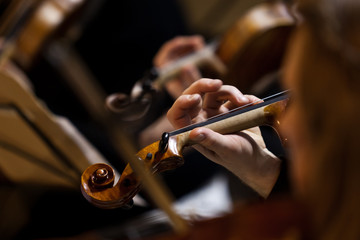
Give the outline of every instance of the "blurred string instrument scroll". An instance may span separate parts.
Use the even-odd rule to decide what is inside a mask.
[[[140,80],[135,84],[130,94],[118,93],[111,95],[107,98],[107,104],[111,110],[115,112],[123,121],[135,121],[142,118],[148,118],[147,113],[151,112],[161,100],[156,100],[156,96],[164,87],[165,83],[176,77],[184,66],[189,65],[195,65],[202,71],[203,77],[218,78],[222,79],[226,84],[234,85],[242,91],[251,94],[259,94],[270,83],[261,78],[279,70],[290,33],[295,25],[296,21],[288,5],[281,1],[269,1],[256,5],[250,9],[218,40],[213,41],[202,49],[189,54],[168,64],[161,68],[153,68]]]

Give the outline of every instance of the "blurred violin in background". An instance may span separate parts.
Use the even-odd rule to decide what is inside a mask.
[[[64,35],[66,31],[73,22],[76,17],[85,5],[85,1],[81,0],[51,0],[25,1],[20,0],[16,1],[11,1],[2,15],[0,21],[0,34],[6,37],[10,31],[14,31],[14,28],[18,21],[23,15],[27,15],[26,19],[21,24],[16,26],[19,30],[16,39],[14,39],[16,46],[12,55],[12,59],[24,69],[29,69],[33,64],[40,52],[48,44],[53,40]]]
[[[156,95],[160,93],[166,83],[177,76],[186,65],[193,65],[197,67],[201,70],[203,77],[216,78],[220,78],[227,84],[235,86],[245,92],[252,94],[259,94],[271,83],[263,77],[279,70],[290,33],[295,25],[296,21],[288,5],[281,1],[269,1],[257,5],[247,11],[245,15],[239,18],[227,32],[217,40],[213,41],[201,49],[193,52],[184,53],[184,56],[160,68],[154,67],[141,79],[135,84],[129,96],[119,92],[107,97],[107,106],[114,112],[124,121],[135,121],[142,118],[149,118],[149,112],[153,113],[156,106],[159,102]]]
[[[82,0],[35,0],[29,1],[20,0],[16,1],[11,1],[6,8],[0,20],[0,32],[5,38],[4,42],[9,42],[9,49],[11,49],[7,55],[11,55],[11,60],[21,67],[25,71],[29,71],[37,62],[38,58],[42,57],[47,62],[56,70],[83,105],[89,114],[95,121],[100,122],[103,114],[104,102],[106,95],[98,81],[93,77],[82,58],[73,47],[74,41],[81,35],[83,26],[96,7],[99,7],[102,1],[91,2]],[[91,95],[91,98],[87,98],[86,95]],[[15,36],[6,37],[13,34]]]

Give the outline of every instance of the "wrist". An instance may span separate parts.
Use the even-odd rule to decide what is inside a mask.
[[[265,149],[260,149],[259,154],[257,154],[255,158],[251,160],[251,167],[247,168],[240,168],[240,171],[236,172],[232,172],[241,179],[244,183],[250,187],[259,194],[262,198],[267,198],[272,190],[276,182],[280,172],[281,164],[281,160],[272,153],[268,149],[264,148]]]

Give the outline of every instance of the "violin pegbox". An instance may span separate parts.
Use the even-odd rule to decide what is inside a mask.
[[[147,169],[151,169],[152,174],[159,172],[161,172],[174,169],[183,165],[184,161],[182,154],[182,148],[180,148],[177,142],[178,140],[176,136],[170,137],[169,133],[164,132],[160,140],[146,147],[141,150],[136,154],[138,158],[144,159]]]
[[[114,186],[115,172],[112,167],[106,164],[100,163],[89,166],[83,173],[81,179],[81,189],[82,193],[87,200],[94,205],[100,208],[107,209],[117,208],[119,207],[128,208],[132,203],[132,199],[141,189],[141,179],[133,170],[128,163],[120,177],[119,181]],[[164,133],[161,140],[155,142],[139,151],[136,155],[136,158],[144,164],[145,169],[150,171],[153,174],[174,169],[181,166],[184,162],[183,157],[176,144],[177,138]]]

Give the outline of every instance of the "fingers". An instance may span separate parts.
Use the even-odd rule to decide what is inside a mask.
[[[154,66],[158,67],[162,67],[170,62],[182,57],[192,52],[202,49],[205,45],[204,40],[201,36],[197,35],[193,35],[195,36],[182,36],[176,37],[173,39],[165,43],[159,50],[153,61]]]
[[[221,87],[223,83],[222,82],[221,80],[216,79],[202,78],[195,82],[184,91],[183,94],[197,94],[204,95],[205,93],[214,92],[218,91]]]
[[[249,98],[245,97],[238,89],[232,86],[227,85],[223,85],[217,92],[209,93],[205,95],[204,99],[203,108],[208,110],[209,111],[215,111],[214,114],[218,114],[219,113],[223,110],[225,111],[229,109],[227,107],[232,105],[236,107],[237,106],[241,106],[246,104],[249,103]],[[231,104],[224,105],[225,102],[230,102]],[[222,105],[226,107],[226,109],[222,109],[221,110]]]
[[[226,101],[228,102],[224,103],[224,107],[229,110],[232,109],[243,106],[244,105],[251,104],[249,105],[256,104],[261,102],[263,101],[255,96],[251,95],[243,95],[239,98],[241,98],[241,102],[239,105],[237,102],[233,101]]]
[[[205,78],[202,78],[190,85],[176,101],[168,112],[167,116],[169,120],[175,128],[183,127],[187,125],[205,120],[210,117],[226,112],[235,107],[244,105],[249,103],[252,101],[259,99],[250,95],[243,95],[237,88],[227,85],[223,85],[221,80],[217,80]]]
[[[188,87],[194,82],[200,79],[201,78],[201,74],[198,68],[194,66],[190,65],[189,65],[182,68],[180,74],[180,78],[182,79],[184,86]],[[185,89],[186,88],[182,89],[185,90]]]
[[[189,138],[193,143],[197,144],[192,146],[197,150],[206,157],[211,160],[219,164],[223,165],[223,166],[227,164],[226,161],[231,159],[226,157],[228,155],[237,151],[241,147],[239,143],[235,140],[239,138],[238,136],[234,138],[229,135],[223,135],[213,131],[207,128],[196,128],[190,132]]]
[[[180,128],[188,125],[192,123],[192,119],[196,117],[199,113],[201,109],[201,102],[202,104],[201,96],[197,94],[194,94],[190,95],[181,95],[174,103],[167,113],[167,117],[171,124],[176,128]]]
[[[179,97],[183,92],[186,88],[187,88],[194,82],[200,79],[201,75],[199,71],[196,67],[190,65],[182,68],[180,73],[178,77],[166,83],[166,89],[171,96],[175,99]]]
[[[207,112],[207,118],[227,111],[230,109],[250,103],[253,98],[252,96],[245,96],[236,88],[232,86],[226,85],[222,85],[222,81],[218,80],[203,78],[193,83],[189,88],[185,90],[183,94],[199,94],[203,96],[203,100],[202,109]]]
[[[239,132],[231,134],[223,135],[204,127],[196,128],[191,131],[189,135],[189,138],[192,143],[194,143],[194,148],[211,160],[226,167],[229,166],[243,158],[247,159],[251,159],[258,153],[254,152],[263,149],[266,147],[260,132],[260,130],[252,129],[252,131],[246,130]]]
[[[214,92],[220,89],[222,85],[222,81],[218,80],[208,79],[200,79],[192,84],[189,88],[186,89],[183,93],[174,103],[172,107],[168,110],[167,116],[171,124],[176,128],[183,127],[192,123],[195,121],[199,121],[203,120],[206,116],[201,112],[203,103],[202,96],[209,92]]]

